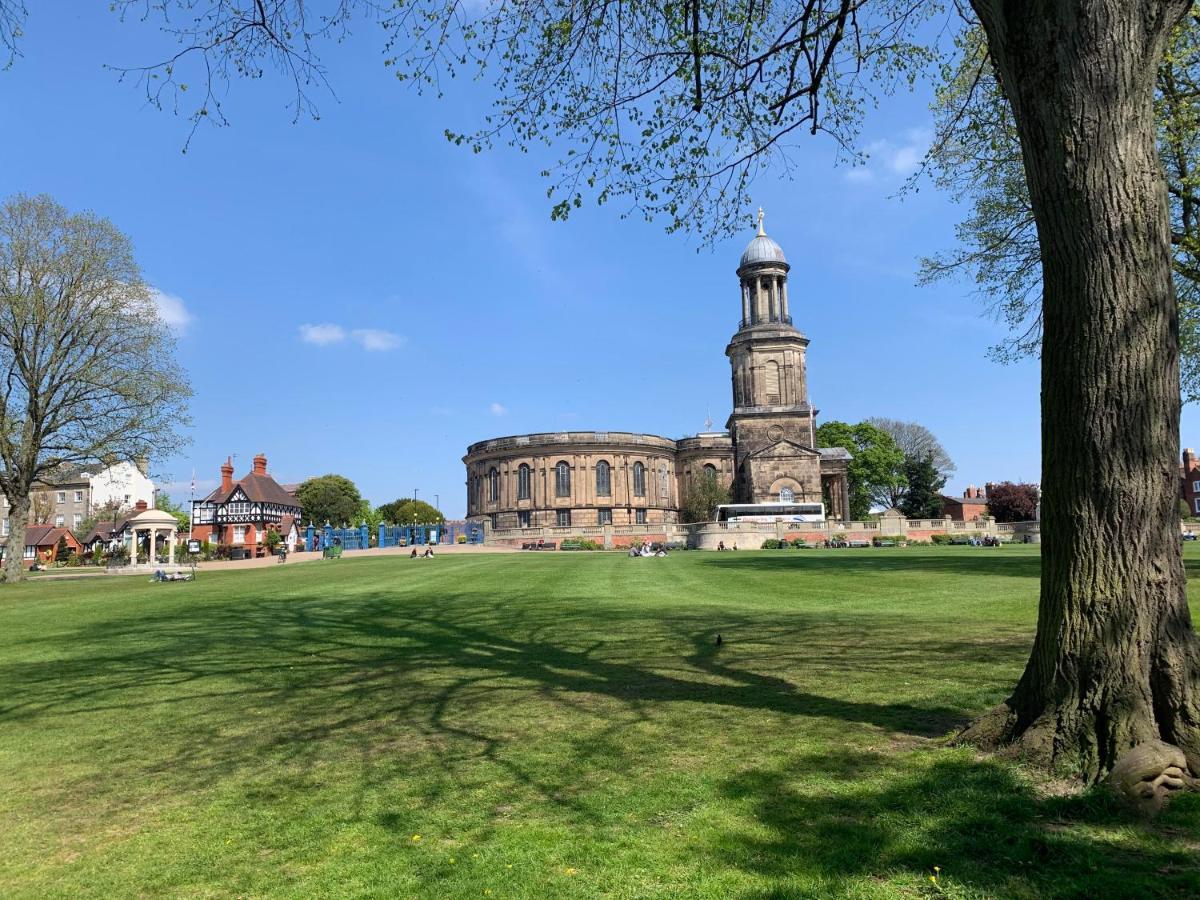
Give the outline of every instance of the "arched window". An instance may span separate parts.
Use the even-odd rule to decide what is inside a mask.
[[[521,464],[518,469],[518,487],[517,496],[519,500],[525,500],[530,498],[531,481],[530,476],[531,472],[530,467],[526,464]]]
[[[611,492],[611,470],[608,462],[602,460],[596,464],[595,475],[596,473],[596,492],[598,496],[610,496]]]
[[[646,477],[645,466],[640,462],[636,462],[633,467],[633,492],[635,496],[644,497],[646,494]]]
[[[500,486],[500,478],[498,470],[493,467],[488,471],[488,491],[489,501],[494,503],[499,500]]]
[[[703,468],[703,475],[706,479],[711,478],[715,478],[717,475],[717,470],[715,466],[711,464],[706,464]]]
[[[571,494],[571,476],[569,463],[562,461],[556,465],[556,473],[555,480],[557,497],[569,497]]]
[[[665,499],[670,496],[668,477],[668,468],[666,463],[662,463],[659,470],[660,480],[660,496]]]
[[[790,503],[794,502],[794,493],[792,489],[784,486],[779,492],[779,503]]]

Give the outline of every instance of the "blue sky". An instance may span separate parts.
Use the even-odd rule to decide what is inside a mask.
[[[675,437],[702,430],[707,413],[721,426],[730,408],[729,370],[723,351],[740,315],[736,262],[753,229],[709,249],[639,219],[621,219],[619,208],[586,206],[565,223],[551,223],[538,159],[503,150],[477,155],[446,143],[444,129],[469,130],[486,111],[484,92],[464,85],[443,100],[413,94],[383,66],[378,35],[367,27],[326,56],[337,98],[319,95],[321,120],[292,123],[286,83],[274,78],[238,83],[225,105],[233,127],[200,130],[185,155],[186,121],[148,107],[136,87],[120,83],[102,64],[145,63],[171,46],[150,24],[119,25],[103,4],[41,0],[31,6],[22,60],[0,76],[0,195],[47,192],[69,207],[99,211],[132,237],[144,270],[179,325],[179,355],[194,384],[192,444],[183,455],[154,463],[177,498],[186,499],[193,466],[201,489],[213,484],[224,456],[234,453],[239,476],[261,450],[281,482],[333,471],[349,476],[376,504],[417,490],[455,516],[465,511],[462,455],[468,443],[497,435],[564,429],[637,430]],[[935,431],[959,467],[949,489],[990,480],[1039,478],[1038,372],[1033,362],[1003,367],[987,360],[986,348],[1003,336],[964,283],[916,287],[917,257],[952,245],[958,210],[929,184],[901,201],[893,196],[924,150],[930,122],[925,94],[903,94],[869,115],[863,137],[874,153],[866,170],[835,166],[833,146],[821,137],[799,142],[788,179],[760,178],[753,195],[792,265],[788,294],[795,323],[810,337],[810,389],[823,420],[887,416],[918,421]],[[1188,409],[1183,434],[1200,434],[1194,411]]]

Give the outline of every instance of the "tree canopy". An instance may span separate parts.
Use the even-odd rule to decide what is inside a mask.
[[[904,466],[906,489],[898,507],[906,517],[917,519],[938,518],[943,514],[944,503],[941,493],[946,481],[933,462],[932,455],[918,456],[906,456]]]
[[[713,470],[707,468],[687,482],[682,498],[680,513],[686,523],[715,521],[717,506],[730,502],[730,485],[723,482],[720,476]]]
[[[930,430],[921,424],[883,417],[870,417],[865,422],[889,434],[905,456],[905,466],[927,459],[936,473],[943,481],[938,490],[957,469],[950,456]],[[902,500],[909,489],[902,483],[891,490],[887,502],[888,507],[902,508]]]
[[[164,455],[180,447],[190,391],[184,374],[174,359],[174,343],[135,260],[131,242],[110,222],[91,213],[72,213],[49,197],[17,195],[0,204],[0,372],[5,373],[0,388],[0,490],[10,499],[10,540],[17,546],[24,538],[34,484],[63,469],[102,463],[113,456],[130,459]],[[24,577],[19,554],[11,554],[5,568],[5,578],[18,581]]]
[[[844,447],[852,454],[848,474],[850,501],[850,518],[859,520],[865,518],[874,506],[889,506],[892,493],[904,484],[904,455],[890,434],[867,422],[849,424],[835,420],[820,425],[816,431],[816,439],[819,447]]]
[[[928,160],[936,183],[969,210],[955,231],[960,246],[922,259],[921,278],[926,283],[958,276],[971,277],[988,310],[1009,327],[1011,336],[992,349],[992,357],[1003,362],[1039,353],[1042,331],[1042,259],[1017,130],[1010,105],[997,78],[982,30],[975,22],[958,37],[959,56],[938,91],[934,107],[938,131]],[[1200,399],[1200,5],[1178,26],[1157,71],[1155,107],[1159,154],[1169,193],[1176,297],[1179,311],[1183,395],[1188,402]]]
[[[336,474],[328,474],[306,480],[297,488],[296,495],[301,504],[303,520],[321,526],[327,523],[337,526],[358,524],[359,516],[363,501],[358,489],[350,479]]]
[[[1024,522],[1036,520],[1039,497],[1038,486],[1032,484],[1005,482],[987,484],[987,502],[989,515],[993,516],[998,522]]]

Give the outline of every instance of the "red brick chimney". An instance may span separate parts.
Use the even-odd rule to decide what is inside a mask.
[[[975,495],[976,487],[972,484],[967,486],[967,488],[963,496],[966,498],[974,498],[976,494]]]
[[[264,454],[261,452],[253,458],[253,474],[263,476],[267,476],[267,459]]]
[[[1195,466],[1195,455],[1192,448],[1184,448],[1182,457],[1184,472],[1190,472]]]
[[[227,491],[231,489],[233,485],[233,467],[231,457],[228,457],[226,461],[221,467],[221,487],[222,491]]]
[[[146,501],[142,500],[138,500],[135,505],[135,510],[139,513],[147,510],[148,508]]]

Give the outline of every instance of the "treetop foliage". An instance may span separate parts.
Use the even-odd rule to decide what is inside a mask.
[[[348,478],[335,474],[327,474],[306,480],[297,488],[296,495],[302,506],[302,519],[319,527],[327,523],[337,526],[359,524],[362,498],[355,484]]]
[[[894,491],[905,484],[904,468],[905,456],[890,434],[867,422],[850,424],[834,420],[817,427],[816,436],[818,447],[843,447],[852,454],[848,473],[850,500],[850,515],[852,519],[864,519],[873,506],[889,505]]]
[[[548,179],[552,218],[563,219],[587,200],[622,203],[622,213],[664,218],[669,230],[692,230],[709,239],[737,228],[750,207],[749,185],[761,169],[774,162],[786,167],[788,143],[803,133],[831,135],[847,159],[852,158],[862,116],[883,94],[915,80],[937,56],[921,27],[944,9],[941,3],[916,0],[801,0],[789,4],[702,0],[614,3],[597,0],[505,0],[479,5],[450,0],[223,0],[217,4],[194,0],[113,0],[112,7],[122,18],[155,21],[177,49],[143,66],[113,70],[141,85],[150,104],[188,118],[193,134],[201,124],[228,125],[221,101],[230,81],[277,72],[291,83],[293,116],[319,118],[317,95],[331,87],[320,53],[323,45],[344,40],[354,25],[367,22],[384,33],[384,62],[401,81],[437,94],[455,77],[489,78],[495,90],[494,108],[473,131],[445,133],[452,142],[479,151],[499,143],[525,150],[554,146],[562,154],[541,173]],[[24,18],[19,0],[0,0],[12,23]]]

